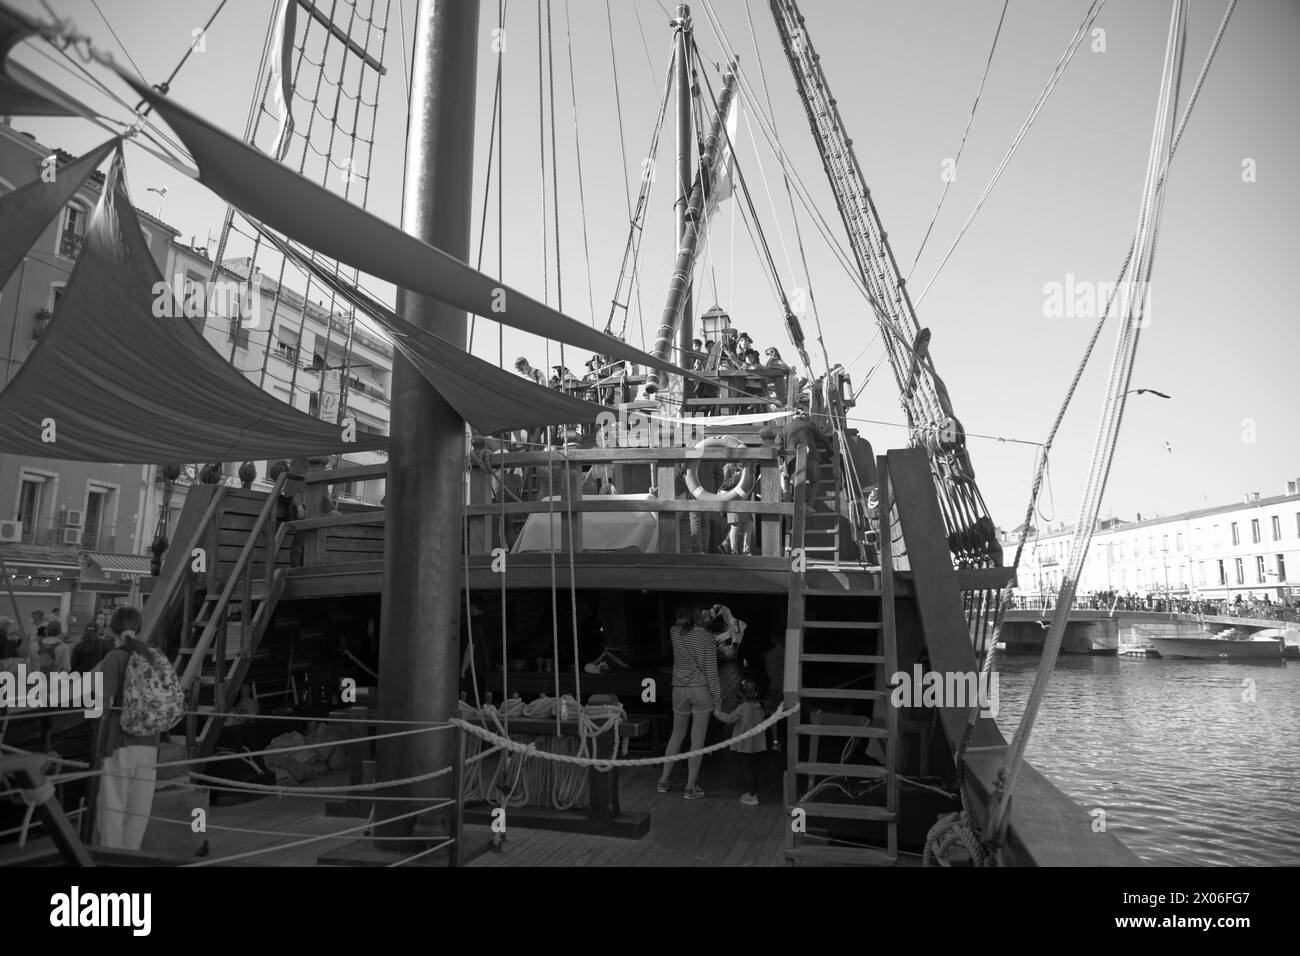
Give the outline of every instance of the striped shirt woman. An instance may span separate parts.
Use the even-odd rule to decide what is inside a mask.
[[[711,714],[718,708],[721,698],[715,638],[704,626],[707,613],[702,609],[679,608],[674,625],[670,631],[673,650],[672,695],[673,727],[665,755],[672,757],[679,754],[689,725],[691,733],[691,751],[703,748]],[[702,755],[688,758],[688,779],[683,799],[698,799],[705,796],[697,781],[702,759]],[[669,792],[669,780],[674,762],[666,762],[656,789],[661,793]]]

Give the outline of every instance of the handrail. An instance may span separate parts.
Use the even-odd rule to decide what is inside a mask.
[[[153,631],[165,620],[171,605],[183,585],[189,582],[190,562],[188,557],[199,544],[217,514],[225,492],[225,486],[217,486],[210,501],[192,535],[179,553],[186,556],[176,564],[172,577],[162,583],[161,594],[156,588],[154,596],[145,606],[141,631],[142,640],[146,643],[155,644]],[[211,555],[208,560],[215,561],[217,556]]]
[[[258,536],[266,522],[273,513],[289,474],[285,472],[279,475],[253,527],[248,534],[245,544],[228,576],[217,603],[199,639],[194,646],[181,679],[182,686],[188,690],[202,669],[204,655],[216,632],[218,624],[224,624],[225,612],[240,578],[251,563],[251,557],[258,544]],[[265,561],[270,562],[275,561],[275,554],[266,554]],[[215,556],[211,556],[209,560],[215,560]]]

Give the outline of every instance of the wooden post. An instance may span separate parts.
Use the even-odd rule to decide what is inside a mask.
[[[578,554],[583,550],[582,476],[580,467],[575,467],[566,460],[559,460],[558,464],[562,471],[562,479],[559,483],[561,491],[557,505],[557,512],[561,526],[560,547],[562,551]]]
[[[458,543],[462,534],[465,422],[402,355],[394,357],[389,450],[388,512],[401,518],[386,525],[379,673],[378,717],[383,720],[446,721],[455,715],[459,697],[460,650],[458,621],[462,556]],[[468,261],[480,5],[477,0],[419,0],[413,27],[413,54],[402,212],[402,229],[459,259]],[[441,770],[455,761],[455,741],[445,733],[428,733],[378,742],[376,779],[408,778]],[[462,348],[467,337],[467,314],[432,299],[398,290],[397,310],[404,319]],[[392,820],[410,804],[387,801],[376,803],[377,836],[410,837],[415,819]],[[396,788],[394,795],[436,800],[450,796],[453,781],[447,776]]]
[[[469,554],[478,555],[491,553],[492,545],[491,516],[483,515],[475,515],[468,518],[468,540],[466,544]],[[468,504],[492,504],[491,490],[492,486],[489,476],[479,467],[471,466],[468,473]]]
[[[658,549],[660,553],[680,553],[680,523],[681,515],[677,513],[661,513],[659,517],[659,532]],[[676,463],[671,461],[656,463],[656,481],[659,500],[676,500],[676,480],[677,474]]]
[[[782,552],[782,519],[780,515],[761,516],[760,522],[761,552],[762,556],[779,556]],[[759,470],[759,493],[764,504],[773,504],[781,501],[780,462],[774,464],[761,464]],[[765,447],[773,447],[775,443],[771,440],[765,440]]]

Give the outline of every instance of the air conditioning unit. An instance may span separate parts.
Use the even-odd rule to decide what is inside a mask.
[[[72,509],[67,509],[65,513],[65,525],[69,527],[80,528],[84,526],[84,511]]]
[[[62,545],[81,545],[82,529],[74,527],[66,527],[62,529],[61,538]]]
[[[23,535],[23,523],[17,519],[0,521],[0,543],[20,543]]]

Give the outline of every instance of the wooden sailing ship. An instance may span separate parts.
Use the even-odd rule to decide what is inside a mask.
[[[192,758],[213,758],[240,688],[273,665],[294,697],[292,649],[312,608],[381,622],[375,688],[378,718],[453,718],[462,681],[453,662],[474,663],[473,694],[574,695],[581,704],[623,705],[627,732],[649,739],[663,729],[671,678],[665,636],[678,604],[726,605],[750,621],[753,652],[784,644],[781,704],[794,715],[776,728],[784,747],[779,858],[794,862],[892,865],[932,850],[936,825],[985,835],[969,858],[996,851],[1005,864],[1130,864],[1135,858],[1112,837],[1092,832],[1088,813],[1031,768],[1022,773],[1004,834],[990,832],[1008,747],[994,720],[975,705],[894,706],[890,694],[898,672],[981,673],[1003,589],[1012,577],[977,485],[962,430],[913,308],[805,24],[794,0],[771,0],[770,8],[911,425],[912,444],[877,456],[849,420],[855,397],[847,372],[834,364],[815,375],[799,318],[779,286],[780,306],[803,370],[728,368],[726,315],[711,313],[712,353],[692,354],[692,278],[710,196],[723,176],[728,100],[738,86],[734,72],[724,74],[707,129],[692,130],[692,21],[684,4],[674,18],[681,182],[678,262],[652,356],[683,373],[627,366],[569,390],[606,407],[622,430],[596,420],[554,421],[540,444],[507,432],[471,435],[463,468],[433,467],[433,459],[465,426],[446,404],[423,419],[397,402],[388,463],[326,468],[327,458],[297,459],[267,493],[215,485],[192,486],[146,606],[148,635],[173,654],[191,705],[183,739]],[[582,824],[511,810],[512,820],[637,838],[655,827],[645,812],[626,813],[593,773]],[[447,91],[448,76],[473,77],[473,55],[466,61],[426,64],[434,124],[464,126],[466,101]],[[473,38],[478,16],[440,9],[423,21],[415,49],[422,55],[450,37]],[[381,478],[389,480],[386,509],[329,508],[331,486]],[[753,518],[753,554],[718,553],[717,523],[725,514]],[[464,192],[470,165],[415,151],[407,164],[437,166],[439,196]],[[394,776],[419,762],[396,745],[382,747],[376,773]],[[721,490],[717,480],[726,465],[738,465],[753,484],[747,499]],[[418,212],[403,225],[454,255],[465,252],[436,234]],[[410,591],[421,573],[428,576],[437,614]],[[417,701],[410,690],[430,667],[437,679]],[[399,792],[445,794],[442,780]],[[306,504],[305,518],[285,512],[295,496]],[[566,718],[557,734],[557,741],[582,725]],[[211,558],[199,571],[190,557],[200,550]],[[702,136],[698,168],[689,146]],[[434,420],[440,435],[420,434]]]

